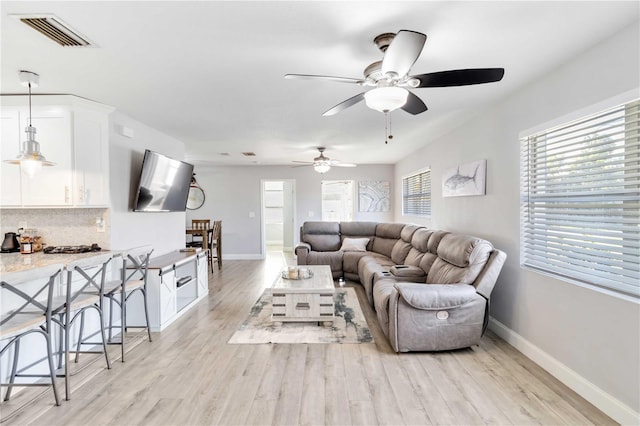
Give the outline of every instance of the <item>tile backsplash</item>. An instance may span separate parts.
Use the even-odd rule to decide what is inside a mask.
[[[48,209],[27,208],[23,209],[0,209],[0,230],[2,238],[6,232],[15,232],[26,223],[26,228],[35,229],[38,235],[42,236],[45,246],[78,245],[90,245],[95,242],[104,249],[109,249],[110,233],[109,209],[103,208],[80,208]],[[96,222],[98,218],[102,218],[105,232],[98,232],[98,226]]]

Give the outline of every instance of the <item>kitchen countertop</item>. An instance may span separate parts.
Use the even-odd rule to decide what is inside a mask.
[[[46,254],[42,252],[38,252],[29,254],[13,253],[4,253],[0,254],[0,273],[6,273],[17,272],[25,270],[32,269],[55,264],[61,264],[66,265],[74,261],[101,255],[110,252],[104,250],[97,252],[65,254]]]

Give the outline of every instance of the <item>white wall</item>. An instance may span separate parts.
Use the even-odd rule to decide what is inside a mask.
[[[335,168],[323,175],[317,173],[310,167],[295,168],[286,166],[208,167],[196,167],[198,184],[204,189],[206,195],[205,204],[198,210],[188,211],[186,218],[189,224],[192,218],[208,218],[222,221],[222,242],[223,258],[260,258],[262,245],[261,238],[261,204],[260,183],[261,179],[278,180],[294,179],[296,191],[294,245],[299,241],[299,227],[307,220],[321,220],[321,180],[330,180],[349,179],[357,181],[378,180],[389,181],[393,188],[393,165],[363,165],[356,168]],[[357,212],[357,203],[354,220],[363,221],[393,221],[393,212],[377,213]],[[249,217],[250,212],[255,214],[254,218]],[[392,190],[391,198],[396,197]]]
[[[432,141],[429,145],[398,163],[395,171],[397,192],[403,175],[428,165],[432,167],[433,212],[432,221],[416,220],[434,228],[464,232],[486,238],[509,255],[492,297],[493,328],[526,354],[549,370],[618,421],[637,424],[640,405],[640,306],[635,303],[519,268],[519,133],[588,107],[604,100],[640,87],[640,28],[635,24],[562,66],[449,134]],[[478,159],[487,159],[487,196],[443,198],[441,194],[441,177],[444,170]],[[407,221],[401,214],[400,199],[396,197],[396,221]]]
[[[117,111],[110,115],[109,135],[110,145],[110,190],[111,194],[110,227],[111,249],[116,250],[129,248],[142,245],[151,245],[155,248],[154,257],[185,246],[185,212],[155,213],[133,212],[131,208],[138,182],[145,149],[149,149],[179,160],[184,159],[184,144],[141,123]],[[133,130],[133,137],[124,137],[122,127]]]

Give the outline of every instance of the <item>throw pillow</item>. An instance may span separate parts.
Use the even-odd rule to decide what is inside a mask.
[[[366,247],[369,241],[369,238],[345,238],[340,249],[342,251],[362,252],[366,251]]]

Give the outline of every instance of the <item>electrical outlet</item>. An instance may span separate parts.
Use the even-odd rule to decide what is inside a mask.
[[[101,233],[107,232],[106,231],[106,227],[104,219],[101,217],[97,217],[96,220],[96,232]]]

